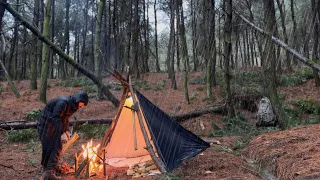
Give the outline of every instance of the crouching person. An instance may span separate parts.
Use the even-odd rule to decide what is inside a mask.
[[[37,120],[37,127],[39,136],[42,146],[42,157],[41,164],[43,168],[43,172],[42,177],[45,180],[55,180],[60,178],[55,175],[55,171],[58,167],[58,165],[62,148],[62,144],[61,137],[63,133],[68,133],[69,121],[69,117],[74,113],[80,108],[88,104],[88,96],[86,92],[80,92],[70,96],[61,96],[54,99],[50,100],[41,112]]]

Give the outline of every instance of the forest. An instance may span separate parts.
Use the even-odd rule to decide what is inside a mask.
[[[36,123],[37,116],[49,100],[59,96],[71,95],[79,91],[87,91],[90,100],[88,106],[80,110],[71,117],[75,132],[79,133],[81,137],[62,158],[72,166],[73,162],[72,155],[80,150],[81,144],[92,138],[96,144],[102,139],[121,103],[121,83],[113,77],[114,70],[131,79],[133,87],[141,92],[154,104],[168,114],[185,128],[200,137],[211,142],[211,146],[201,154],[185,162],[172,172],[154,177],[137,177],[144,179],[238,179],[320,179],[319,147],[320,139],[318,135],[320,127],[320,68],[319,52],[320,24],[320,1],[268,0],[71,0],[0,0],[0,139],[1,145],[0,152],[0,178],[5,177],[14,179],[33,178],[41,174],[41,145],[37,138]],[[107,169],[109,179],[131,179],[126,173],[126,169]],[[267,98],[268,110],[263,109],[263,102]],[[62,175],[63,179],[70,179],[70,175]],[[21,157],[26,163],[19,162]],[[266,117],[265,123],[260,121]]]

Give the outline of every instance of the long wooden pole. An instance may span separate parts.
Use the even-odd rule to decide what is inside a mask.
[[[251,22],[239,13],[235,12],[235,14],[239,16],[242,20],[250,26],[254,28],[255,30],[264,35],[270,36],[271,37],[273,42],[280,46],[290,53],[295,57],[301,61],[303,63],[307,65],[313,69],[314,70],[318,72],[320,72],[320,66],[311,61],[312,60],[305,57],[299,53],[295,50],[291,48],[285,43],[279,39],[273,36],[267,32],[264,31],[260,28]]]
[[[148,137],[145,126],[144,125],[144,121],[143,123],[141,112],[138,105],[139,102],[136,99],[135,95],[131,82],[131,78],[129,75],[129,86],[131,94],[133,100],[134,106],[138,107],[136,110],[138,116],[139,124],[140,122],[140,127],[144,137],[146,144],[147,147],[146,148],[150,154],[151,157],[155,163],[155,164],[159,169],[161,172],[162,173],[166,173],[165,164],[161,161],[162,160],[157,158],[152,146]]]
[[[104,152],[102,151],[106,146],[109,141],[116,126],[122,110],[124,102],[125,102],[127,92],[127,88],[125,88],[124,87],[123,92],[120,103],[120,107],[119,107],[113,120],[114,122],[114,126],[110,128],[112,128],[113,129],[109,129],[106,133],[104,137],[98,150],[98,154],[100,155],[102,155],[100,154]]]

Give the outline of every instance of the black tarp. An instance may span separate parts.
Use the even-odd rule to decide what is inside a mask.
[[[195,156],[203,151],[210,146],[209,144],[191,132],[187,130],[183,127],[177,122],[143,96],[140,92],[136,91],[139,102],[141,108],[148,126],[153,142],[155,145],[159,156],[165,165],[165,169],[169,172],[180,165],[183,161],[190,158]]]

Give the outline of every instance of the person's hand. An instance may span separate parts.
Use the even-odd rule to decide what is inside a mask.
[[[66,131],[65,133],[69,141],[70,137],[71,139],[71,135],[70,131]]]
[[[70,134],[69,132],[67,135],[67,132],[63,133],[61,136],[61,140],[62,144],[63,144],[67,143],[70,138],[68,134]]]

